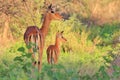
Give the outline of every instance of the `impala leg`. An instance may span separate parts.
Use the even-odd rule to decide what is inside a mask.
[[[29,53],[33,54],[32,55],[32,65],[35,66],[36,66],[35,55],[32,48],[30,50],[29,48]]]
[[[47,60],[50,65],[50,61],[51,55],[48,51],[47,56]]]
[[[58,55],[56,54],[54,58],[54,63],[57,64],[58,60]]]
[[[41,48],[39,52],[38,59],[38,71],[41,71],[42,65],[42,59],[43,49]]]
[[[57,64],[57,59],[58,58],[54,57],[54,63]]]
[[[35,59],[35,54],[33,53],[32,55],[33,61],[32,65],[35,66],[36,66],[37,61]]]
[[[57,64],[58,63],[58,59],[56,57],[55,59],[55,64]]]
[[[50,50],[49,55],[49,61],[51,65],[52,63],[52,59],[53,61],[52,57],[53,59],[52,54],[52,50]]]

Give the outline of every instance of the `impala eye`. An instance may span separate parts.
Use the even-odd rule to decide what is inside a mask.
[[[54,13],[54,11],[51,11],[51,13]]]

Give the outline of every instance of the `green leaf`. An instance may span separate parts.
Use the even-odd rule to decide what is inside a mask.
[[[103,59],[108,63],[112,62],[111,61],[108,57],[104,56],[103,55]]]
[[[21,47],[16,50],[20,52],[25,52],[25,48],[23,47]]]
[[[30,49],[32,47],[29,43],[29,45],[27,45],[27,49]]]
[[[22,62],[24,60],[19,56],[18,58],[18,56],[14,58],[14,61],[18,61]]]
[[[27,58],[30,58],[32,54],[30,53],[29,53],[25,55]]]
[[[33,48],[33,52],[37,52],[37,48]]]
[[[114,65],[112,66],[115,72],[120,72],[120,67],[116,65]]]
[[[120,72],[115,72],[114,71],[113,76],[117,78],[118,77],[120,76]]]
[[[22,68],[24,71],[27,71],[27,68],[25,64]]]
[[[72,78],[72,80],[80,80],[77,78]]]
[[[100,77],[99,76],[97,80],[104,80]]]
[[[25,64],[27,65],[25,66],[31,67],[31,64],[33,63],[29,62]]]
[[[101,66],[99,70],[99,72],[104,72],[105,71],[105,67],[103,66]]]

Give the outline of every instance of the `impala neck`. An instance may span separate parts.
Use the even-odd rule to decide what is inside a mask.
[[[45,14],[47,15],[45,15],[43,23],[41,29],[40,29],[44,36],[46,36],[47,32],[48,34],[49,26],[51,21],[50,17],[48,13]]]
[[[56,38],[55,46],[60,50],[60,42],[58,38]]]

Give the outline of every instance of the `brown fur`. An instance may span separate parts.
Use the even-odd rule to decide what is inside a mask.
[[[24,34],[24,40],[27,45],[31,42],[36,44],[37,50],[38,48],[38,54],[39,52],[38,57],[38,69],[40,72],[42,65],[42,57],[43,51],[45,40],[45,38],[48,32],[50,23],[52,20],[59,20],[63,19],[61,15],[58,13],[53,12],[55,13],[53,13],[51,6],[52,5],[50,5],[48,10],[45,15],[42,27],[41,26],[41,30],[40,28],[39,30],[37,26],[29,26],[26,30]],[[33,49],[34,47],[33,45],[29,50],[30,53],[32,53],[33,63],[34,67],[36,65],[35,56]]]
[[[62,35],[63,32],[57,32],[56,36],[56,40],[55,45],[50,45],[47,49],[47,60],[49,64],[52,64],[54,61],[55,65],[58,61],[58,59],[60,52],[60,42],[64,42],[67,41]]]

